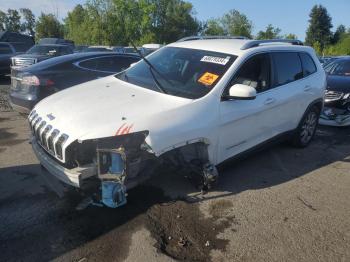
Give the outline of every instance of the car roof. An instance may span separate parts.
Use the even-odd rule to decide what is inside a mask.
[[[38,44],[35,46],[45,46],[60,47],[71,47],[69,45],[65,44],[49,44],[43,43],[45,44]]]
[[[51,58],[43,61],[39,63],[33,65],[29,67],[26,67],[21,70],[22,71],[40,70],[40,69],[49,67],[68,62],[74,62],[77,60],[94,58],[108,56],[125,56],[130,57],[141,58],[137,55],[133,54],[122,54],[114,52],[88,52],[86,53],[75,53]]]
[[[241,55],[249,50],[264,49],[267,47],[282,47],[285,49],[299,50],[301,49],[305,50],[309,49],[309,47],[298,45],[293,45],[290,43],[285,43],[281,42],[287,40],[266,40],[260,41],[262,45],[253,45],[260,42],[256,40],[238,39],[205,39],[203,40],[199,40],[181,41],[173,43],[167,46],[176,47],[186,48],[193,49],[204,50],[223,53],[230,54],[238,56]]]

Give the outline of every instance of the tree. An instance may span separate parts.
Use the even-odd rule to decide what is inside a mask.
[[[52,14],[47,14],[41,13],[36,24],[35,28],[36,34],[35,36],[37,40],[47,37],[56,37],[60,38],[63,37],[63,28],[61,24],[56,17]]]
[[[281,33],[281,29],[276,27],[276,28],[270,24],[266,27],[265,31],[259,31],[256,37],[256,38],[260,40],[267,39],[277,39],[282,38],[280,34]]]
[[[286,35],[285,34],[284,38],[287,39],[295,40],[298,39],[297,35],[290,33]]]
[[[219,20],[217,19],[211,19],[209,20],[208,20],[205,26],[204,33],[204,35],[225,35],[225,33],[224,29],[221,24]]]
[[[221,22],[225,32],[229,35],[236,36],[244,36],[250,38],[252,37],[252,30],[253,26],[252,22],[248,19],[246,15],[240,13],[239,11],[235,10],[230,10],[229,12],[224,15],[221,19]]]
[[[7,14],[4,12],[0,10],[0,31],[5,31],[6,29],[7,23],[8,23],[7,21],[8,17],[7,19]]]
[[[321,5],[315,5],[312,9],[310,13],[309,26],[306,33],[306,44],[313,46],[317,41],[319,44],[322,51],[331,41],[332,37],[331,27],[332,29],[332,20],[326,8]]]
[[[194,35],[198,33],[200,29],[200,25],[198,21],[194,18],[193,14],[193,6],[191,3],[180,0],[150,0],[154,7],[154,11],[151,15],[152,30],[155,34],[155,40],[159,43],[166,43],[173,42],[183,37]]]
[[[336,30],[332,38],[332,44],[335,44],[339,42],[342,37],[346,34],[346,27],[343,25],[339,25]]]
[[[21,23],[20,22],[21,16],[20,16],[18,11],[14,9],[8,9],[7,15],[7,19],[6,30],[8,30],[14,32],[20,32],[21,27]]]
[[[34,36],[35,32],[34,33],[35,23],[35,17],[31,10],[27,8],[21,8],[20,11],[23,17],[24,21],[22,24],[21,28],[21,32],[22,31],[26,32],[25,31],[29,32],[30,35]]]
[[[82,5],[78,4],[71,12],[68,12],[68,16],[64,19],[65,25],[65,37],[72,40],[77,44],[83,44],[90,43],[89,38],[89,34],[91,34],[92,33],[87,30],[86,26],[87,12]]]

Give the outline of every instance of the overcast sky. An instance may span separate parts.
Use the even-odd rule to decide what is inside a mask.
[[[216,18],[221,16],[230,9],[235,9],[247,15],[249,19],[253,21],[254,27],[254,33],[265,28],[269,23],[282,29],[282,34],[292,33],[296,34],[300,39],[304,39],[309,17],[308,16],[313,5],[318,4],[324,5],[328,10],[333,19],[334,28],[340,24],[350,27],[350,0],[296,0],[292,1],[274,0],[189,0],[194,6],[198,20],[206,20],[210,18]],[[0,0],[0,10],[6,11],[9,8],[18,9],[22,7],[30,8],[37,16],[42,12],[56,14],[61,19],[65,17],[68,11],[72,10],[77,3],[85,3],[85,0],[31,0],[27,1],[23,0]]]

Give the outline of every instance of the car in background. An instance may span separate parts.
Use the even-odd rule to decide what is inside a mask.
[[[111,49],[106,47],[100,46],[91,46],[87,47],[83,49],[82,48],[82,52],[110,52],[113,50]]]
[[[0,76],[10,73],[11,57],[25,52],[34,45],[34,39],[30,36],[8,31],[4,31],[0,33]]]
[[[139,62],[140,56],[119,54],[108,52],[97,52],[93,53],[77,53],[58,57],[50,59],[26,68],[18,69],[13,69],[11,73],[11,81],[10,102],[15,110],[21,112],[29,112],[35,104],[44,98],[54,93],[78,84],[117,73],[126,69],[133,63]]]
[[[74,51],[75,46],[74,41],[66,39],[58,38],[41,38],[38,43],[39,45],[52,44],[58,44],[67,45],[71,47]]]
[[[141,47],[140,51],[143,56],[146,56],[152,53],[162,47],[164,45],[158,44],[145,44]]]
[[[42,61],[50,58],[65,55],[74,53],[73,52],[73,50],[71,46],[62,44],[38,44],[29,49],[25,54],[19,55],[12,57],[12,69],[16,69],[24,67],[27,67]]]
[[[325,95],[324,108],[322,113],[320,117],[320,124],[334,126],[350,126],[350,57],[343,57],[337,59],[326,66],[325,70],[327,74],[327,86]]]
[[[74,49],[74,53],[78,53],[83,51],[83,50],[89,46],[85,45],[76,45]]]

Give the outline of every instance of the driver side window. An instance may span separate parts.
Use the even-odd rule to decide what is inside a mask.
[[[236,84],[242,84],[250,86],[256,89],[257,93],[263,92],[271,88],[271,69],[270,54],[258,54],[251,58],[246,61],[243,65],[238,71],[232,81],[231,81],[229,86],[232,86]]]

